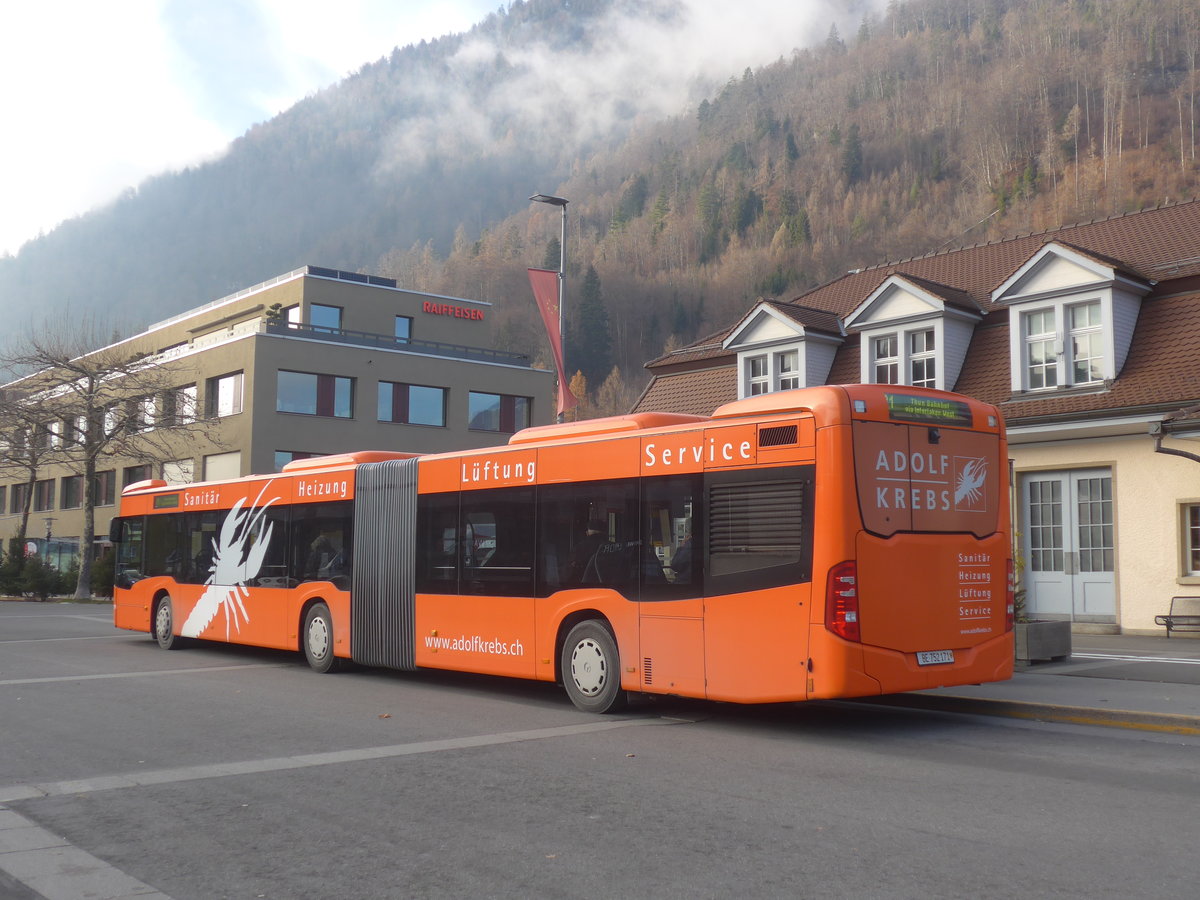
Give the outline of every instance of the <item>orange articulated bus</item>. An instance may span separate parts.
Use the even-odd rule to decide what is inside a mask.
[[[112,536],[119,545],[114,621],[121,628],[151,633],[167,650],[192,637],[301,651],[315,670],[327,672],[343,660],[401,669],[436,668],[560,682],[579,709],[612,711],[633,691],[750,703],[862,696],[1005,679],[1013,672],[1013,574],[1009,528],[1006,439],[997,408],[954,394],[894,385],[822,386],[755,396],[722,406],[710,417],[647,413],[525,429],[500,448],[431,455],[365,452],[290,462],[280,474],[187,485],[144,482],[125,488]]]

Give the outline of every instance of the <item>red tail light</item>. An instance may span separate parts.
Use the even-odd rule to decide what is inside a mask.
[[[1005,628],[1006,632],[1010,632],[1014,629],[1015,609],[1015,573],[1013,560],[1009,558],[1006,564],[1007,575],[1006,588],[1006,607]]]
[[[831,568],[828,578],[826,601],[825,626],[831,632],[848,641],[861,642],[861,635],[859,621],[859,601],[857,587],[856,562],[847,560]]]

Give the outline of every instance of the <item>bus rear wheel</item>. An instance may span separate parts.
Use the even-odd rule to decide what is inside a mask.
[[[318,602],[309,608],[305,617],[303,631],[303,646],[307,662],[312,669],[319,673],[326,673],[335,669],[337,660],[334,654],[334,632],[331,614],[326,603]]]
[[[166,595],[159,600],[155,607],[153,623],[153,632],[155,640],[160,648],[166,650],[173,650],[181,648],[183,639],[178,635],[174,633],[173,606],[170,596]]]
[[[615,639],[607,626],[598,620],[586,620],[574,626],[568,634],[563,646],[560,664],[563,683],[568,696],[576,707],[586,712],[605,713],[624,707],[626,696],[620,685],[621,675],[619,655]]]

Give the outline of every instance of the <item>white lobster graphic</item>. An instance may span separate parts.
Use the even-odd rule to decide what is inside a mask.
[[[978,458],[969,460],[958,475],[954,497],[955,506],[958,507],[964,500],[968,500],[973,505],[978,503],[982,497],[982,490],[986,481],[987,469],[987,458]]]
[[[219,612],[224,611],[226,618],[226,639],[230,638],[230,623],[240,632],[240,619],[249,622],[244,600],[249,594],[246,583],[257,576],[269,547],[274,523],[267,523],[265,529],[260,531],[267,509],[281,498],[276,497],[258,506],[270,485],[269,481],[248,508],[242,509],[248,498],[244,497],[237,501],[226,516],[217,538],[212,541],[213,558],[205,591],[182,626],[181,635],[185,637],[197,637],[208,628]]]

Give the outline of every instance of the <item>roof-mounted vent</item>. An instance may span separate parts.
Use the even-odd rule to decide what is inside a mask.
[[[779,425],[760,428],[758,435],[758,444],[760,448],[790,445],[796,444],[798,437],[798,427],[795,423],[788,425]]]

